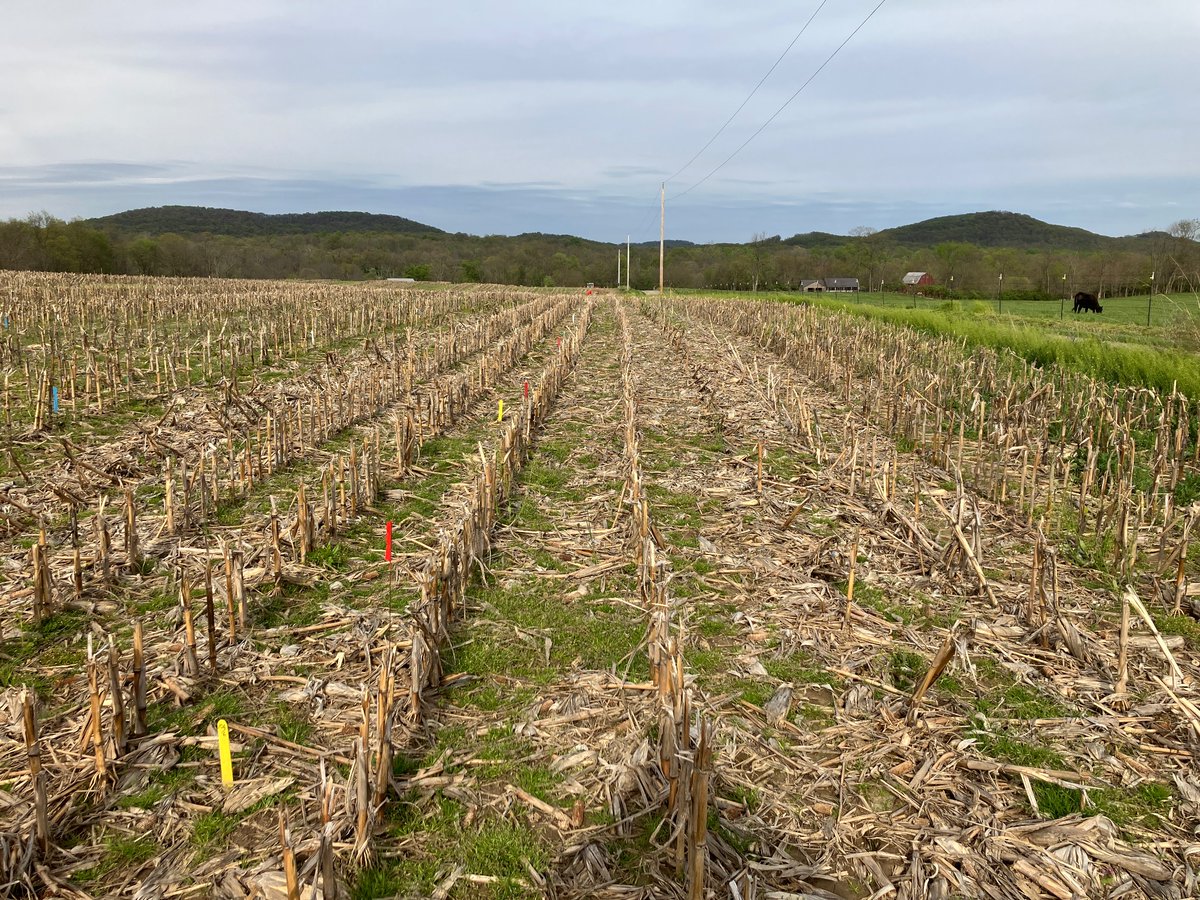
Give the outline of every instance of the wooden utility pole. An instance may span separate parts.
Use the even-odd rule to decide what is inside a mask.
[[[617,259],[617,272],[616,287],[619,289],[621,285],[621,278],[622,256],[618,246]]]
[[[659,272],[659,289],[660,296],[663,292],[664,286],[664,254],[665,232],[665,182],[662,182],[660,190],[660,249]]]
[[[627,233],[626,271],[626,277],[625,286],[627,290],[630,288],[631,254],[631,248],[630,237]]]
[[[1147,306],[1147,314],[1146,323],[1148,329],[1151,324],[1151,316],[1153,296],[1154,292],[1155,272],[1152,271],[1149,282],[1150,283],[1150,287]]]

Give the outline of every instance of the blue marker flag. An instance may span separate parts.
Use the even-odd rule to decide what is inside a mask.
[[[59,412],[59,401],[58,386],[51,386],[52,412],[56,414]]]

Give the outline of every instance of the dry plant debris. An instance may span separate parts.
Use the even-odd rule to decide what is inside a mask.
[[[7,447],[0,505],[5,616],[0,642],[0,882],[9,896],[312,897],[1188,897],[1200,894],[1199,635],[1193,589],[1197,412],[1185,396],[1121,390],[898,329],[804,308],[704,298],[644,300],[486,287],[450,290],[4,274],[14,328],[5,335]],[[217,721],[230,727],[235,786],[221,787]],[[38,301],[50,289],[66,298],[54,312]]]

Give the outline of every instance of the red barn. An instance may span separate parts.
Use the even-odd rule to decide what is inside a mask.
[[[906,288],[913,287],[922,287],[934,284],[934,279],[928,272],[909,272],[902,278],[902,283]]]

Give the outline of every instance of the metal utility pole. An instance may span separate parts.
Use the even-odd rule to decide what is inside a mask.
[[[622,256],[618,246],[617,257],[617,270],[616,287],[619,289],[621,285],[621,278]]]
[[[664,286],[664,256],[665,234],[665,182],[662,182],[660,190],[660,249],[659,272],[659,290],[660,296],[663,292]]]
[[[630,237],[627,233],[626,273],[626,279],[625,286],[627,290],[630,288],[631,260],[631,248]]]

